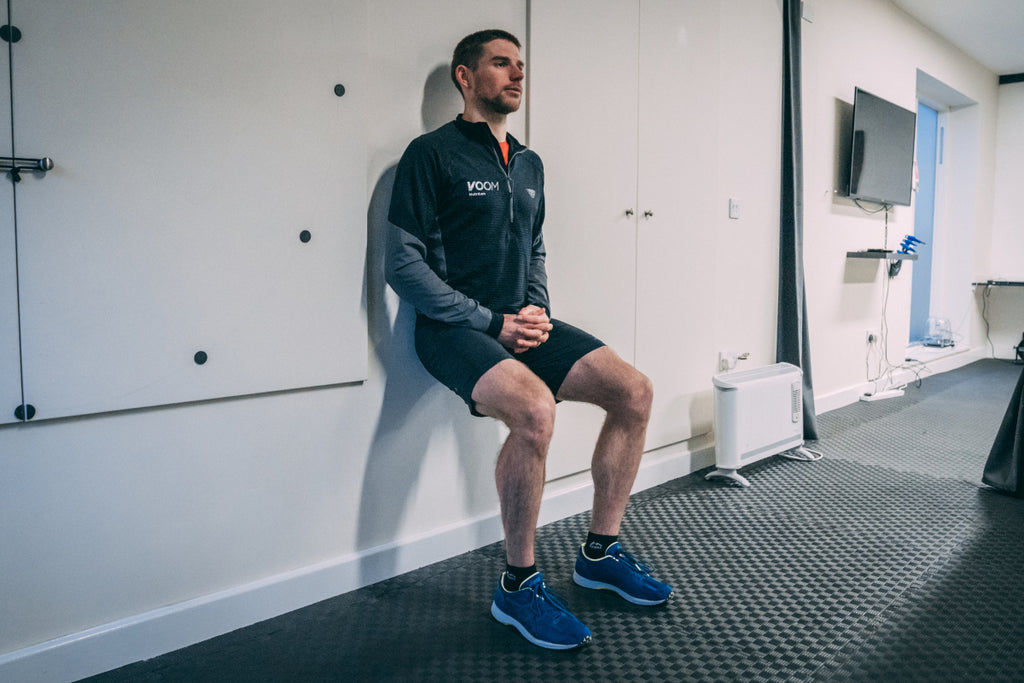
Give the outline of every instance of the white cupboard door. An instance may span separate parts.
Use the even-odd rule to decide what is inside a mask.
[[[638,237],[637,241],[636,366],[652,378],[655,388],[655,402],[648,431],[648,450],[706,433],[712,428],[712,375],[716,373],[713,335],[707,333],[714,317],[714,215],[718,181],[717,138],[718,78],[718,4],[701,0],[641,0],[640,9]]]
[[[18,329],[16,239],[14,213],[14,185],[5,172],[0,172],[0,425],[20,421],[14,413],[22,404],[20,356],[20,345]],[[0,157],[14,157],[10,121],[9,51],[7,43],[0,41]],[[7,3],[1,3],[0,8],[0,26],[9,25]]]
[[[633,360],[634,337],[636,208],[637,40],[637,3],[618,0],[557,1],[533,4],[531,12],[531,40],[527,78],[530,95],[529,145],[540,154],[545,166],[546,217],[544,234],[548,253],[549,286],[554,315],[598,335],[626,359]]]
[[[553,315],[597,335],[630,363],[634,356],[636,213],[637,39],[638,3],[618,0],[561,0],[531,4],[527,73],[529,96],[529,144],[544,160],[546,213],[544,235]],[[547,468],[549,479],[589,469],[591,454],[604,414],[592,406],[561,404]]]
[[[304,0],[283,5],[275,0],[211,0],[183,2],[160,0],[13,0],[23,37],[14,50],[15,127],[19,150],[52,157],[57,167],[43,178],[29,178],[18,187],[18,205],[23,363],[26,396],[40,419],[359,381],[366,377],[367,347],[363,289],[366,231],[366,155],[360,102],[364,96],[365,2]]]

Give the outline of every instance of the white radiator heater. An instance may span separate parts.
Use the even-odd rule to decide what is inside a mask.
[[[803,445],[802,370],[788,363],[778,363],[767,367],[723,373],[713,377],[714,389],[714,418],[716,470],[706,476],[707,479],[724,478],[743,486],[750,486],[749,481],[736,470],[765,458]]]

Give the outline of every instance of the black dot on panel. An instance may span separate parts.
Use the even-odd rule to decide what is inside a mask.
[[[194,360],[197,365],[202,365],[206,363],[208,359],[208,354],[204,351],[197,351],[194,356]]]
[[[16,43],[20,41],[22,37],[22,34],[19,28],[8,24],[6,25],[0,26],[0,38],[5,42],[12,43]]]
[[[30,404],[24,404],[16,407],[14,412],[15,418],[21,421],[30,420],[34,418],[36,411],[35,407]]]
[[[299,238],[302,243],[308,243],[311,239],[311,232],[308,230],[304,230],[300,232]]]

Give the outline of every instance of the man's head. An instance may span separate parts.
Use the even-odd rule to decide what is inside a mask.
[[[517,49],[521,48],[521,43],[512,33],[499,29],[489,29],[476,32],[465,37],[457,45],[453,54],[450,70],[452,81],[461,93],[462,88],[458,80],[456,72],[458,66],[462,65],[473,71],[477,69],[480,59],[484,52],[484,45],[494,40],[503,40],[513,43]]]
[[[523,93],[524,64],[519,53],[520,42],[511,33],[499,30],[489,30],[475,33],[460,41],[453,55],[451,71],[452,80],[459,89],[465,101],[466,109],[463,115],[481,114],[486,120],[496,115],[500,117],[518,111]]]

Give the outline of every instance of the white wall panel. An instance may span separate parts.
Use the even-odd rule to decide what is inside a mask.
[[[531,144],[545,160],[547,215],[545,230],[554,314],[596,333],[655,382],[655,401],[646,447],[653,449],[711,431],[711,376],[715,371],[714,336],[702,326],[713,317],[715,268],[713,227],[717,188],[717,107],[718,3],[642,0],[628,3],[536,3],[531,14],[530,117]],[[559,409],[560,428],[573,433],[571,445],[556,429],[551,476],[563,473],[558,460],[561,450],[571,452],[575,468],[588,468],[592,443],[584,444],[582,434],[596,435],[602,414],[587,407],[565,406]]]
[[[536,2],[532,8],[527,86],[530,94],[530,145],[544,160],[546,213],[544,230],[553,315],[597,334],[628,361],[634,357],[634,340],[637,147],[637,52],[638,8],[636,2],[574,0],[570,2]]]
[[[639,148],[637,282],[637,325],[636,366],[655,381],[655,397],[646,445],[651,449],[709,432],[712,425],[712,376],[716,371],[715,334],[706,324],[715,317],[715,283],[719,276],[714,258],[716,215],[724,211],[718,201],[719,3],[706,1],[642,0],[640,4],[639,115]]]
[[[357,3],[304,0],[283,11],[273,0],[170,3],[154,0],[89,2],[15,0],[23,39],[16,47],[15,122],[20,150],[54,158],[57,167],[44,178],[26,179],[19,188],[19,226],[26,400],[36,406],[38,419],[347,382],[366,378],[366,328],[362,303],[365,203],[364,79],[365,9]],[[197,351],[208,355],[203,366],[193,360]],[[339,82],[348,89],[343,98],[333,92]]]
[[[550,295],[553,316],[583,328],[600,337],[630,363],[634,361],[636,274],[637,91],[638,7],[636,2],[574,0],[570,2],[537,2],[532,4],[527,82],[530,99],[530,145],[544,160],[546,215],[544,230]],[[549,479],[589,469],[591,453],[605,413],[588,405],[561,404],[547,467]]]

